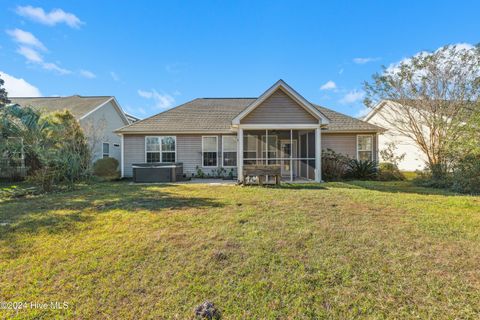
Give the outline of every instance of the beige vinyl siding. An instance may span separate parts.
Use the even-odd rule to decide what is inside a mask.
[[[370,135],[370,133],[358,133],[360,134],[352,133],[322,133],[321,141],[322,143],[322,150],[331,149],[337,153],[349,156],[350,158],[357,159],[357,135]],[[375,133],[371,133],[373,140],[373,157],[375,161],[378,157],[377,143]]]
[[[196,173],[197,169],[197,165],[205,174],[212,174],[214,170],[217,170],[223,166],[222,141],[222,135],[208,134],[202,135],[177,135],[177,161],[183,163],[184,169],[184,173],[189,177]],[[202,148],[202,136],[216,136],[218,140],[217,161],[217,167],[211,167],[205,168],[203,167]],[[231,168],[225,168],[226,172],[223,174],[227,175]],[[236,168],[234,168],[234,172],[236,173]]]
[[[91,145],[93,154],[92,155],[93,161],[102,158],[103,152],[103,143],[109,143],[109,156],[116,159],[120,162],[121,160],[121,148],[120,146],[121,140],[120,136],[114,133],[115,130],[127,124],[123,118],[122,118],[113,104],[113,102],[109,102],[93,112],[81,120],[80,123]]]
[[[318,120],[291,98],[283,91],[279,89],[269,97],[261,104],[257,107],[243,119],[241,121],[242,124],[318,124]]]
[[[132,164],[137,163],[145,163],[145,135],[124,135],[124,177],[132,177]]]
[[[222,135],[209,134],[205,134],[205,136],[218,136],[218,166],[215,168],[202,168],[202,135],[189,135],[167,134],[158,134],[158,135],[167,136],[167,135],[176,136],[176,161],[183,163],[183,170],[187,177],[190,177],[197,172],[197,166],[202,169],[204,173],[209,174],[221,167],[223,163],[222,158]],[[124,135],[124,166],[124,177],[132,177],[132,164],[145,162],[145,135]],[[231,168],[226,168],[226,172],[225,175],[227,175]],[[148,136],[154,136],[157,134],[151,134]]]

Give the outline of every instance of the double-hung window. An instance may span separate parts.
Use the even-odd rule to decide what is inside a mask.
[[[161,158],[162,158],[161,162],[175,162],[176,160],[176,137],[168,136],[163,136],[165,137],[161,137]]]
[[[233,167],[237,165],[237,137],[235,136],[222,136],[222,147],[223,153],[222,151],[223,165],[225,167]]]
[[[216,136],[203,136],[202,139],[202,155],[203,167],[217,167],[218,165],[218,137]]]
[[[373,159],[373,136],[371,135],[358,135],[357,138],[357,160],[364,161],[372,161]]]
[[[176,161],[176,136],[149,136],[145,138],[146,150],[146,163],[160,162],[167,163]]]
[[[109,143],[103,143],[102,146],[102,157],[104,158],[108,158],[109,156],[109,145],[110,147]]]

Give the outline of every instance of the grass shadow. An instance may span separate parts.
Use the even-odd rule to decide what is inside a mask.
[[[274,188],[284,189],[303,190],[324,190],[328,189],[322,184],[318,183],[287,183],[283,182],[278,186],[274,186]]]
[[[359,181],[355,180],[353,181],[331,182],[326,184],[326,188],[360,189],[364,189],[383,192],[390,193],[404,193],[426,195],[458,196],[466,196],[464,195],[455,193],[447,190],[431,188],[424,187],[415,185],[412,181],[390,181],[386,182],[382,181]]]
[[[34,197],[18,199],[11,199],[0,204],[0,240],[18,253],[21,247],[20,240],[42,233],[57,234],[78,232],[80,225],[84,225],[95,219],[95,215],[110,212],[114,210],[125,210],[131,213],[149,212],[160,213],[166,210],[175,210],[193,208],[217,208],[225,205],[214,198],[182,196],[174,193],[175,185],[130,185],[125,182],[116,182],[114,183],[100,183],[79,185],[77,189],[60,193],[45,194]]]

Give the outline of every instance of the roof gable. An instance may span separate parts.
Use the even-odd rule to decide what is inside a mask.
[[[61,97],[13,97],[9,98],[12,103],[22,106],[28,106],[38,110],[41,110],[47,112],[52,112],[66,110],[70,111],[77,120],[81,120],[94,112],[108,103],[111,102],[122,119],[126,124],[130,123],[114,96],[85,96],[73,95],[75,96]]]
[[[241,120],[241,124],[309,124],[318,125],[319,119],[309,112],[280,88],[279,88],[248,114],[243,118]]]
[[[240,124],[241,120],[243,119],[252,112],[276,92],[279,90],[281,90],[293,100],[301,107],[303,108],[319,121],[319,123],[324,124],[329,124],[329,119],[318,110],[309,102],[299,94],[292,88],[286,83],[282,80],[279,80],[271,87],[267,90],[258,98],[253,102],[244,110],[237,116],[232,120],[232,124],[236,125]]]

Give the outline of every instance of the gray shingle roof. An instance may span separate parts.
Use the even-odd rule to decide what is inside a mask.
[[[174,108],[158,114],[117,130],[117,132],[134,134],[135,133],[214,133],[230,132],[232,120],[252,103],[257,98],[198,98]],[[383,131],[382,128],[320,106],[313,105],[330,120],[330,123],[325,131],[368,131],[370,132]]]
[[[343,114],[321,106],[314,104],[312,104],[330,120],[330,124],[328,126],[326,131],[337,131],[335,132],[344,131],[361,131],[378,132],[385,131],[385,129],[356,118],[348,116]]]
[[[61,97],[30,97],[26,98],[22,97],[9,97],[12,103],[22,106],[28,106],[48,112],[60,111],[67,109],[78,119],[112,98],[112,96],[83,96],[73,95],[75,96]]]

